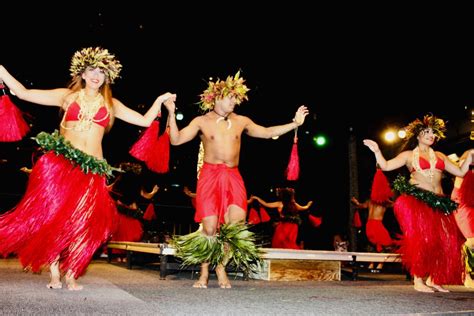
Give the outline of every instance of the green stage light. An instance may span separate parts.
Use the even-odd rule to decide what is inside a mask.
[[[317,135],[313,137],[313,144],[317,147],[322,148],[326,146],[328,142],[328,141],[325,135]]]

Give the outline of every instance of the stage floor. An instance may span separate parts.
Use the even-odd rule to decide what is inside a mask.
[[[181,272],[168,275],[165,280],[160,280],[157,266],[134,266],[132,270],[127,269],[124,264],[110,264],[103,260],[92,261],[87,273],[80,281],[86,288],[80,292],[72,292],[65,289],[55,290],[47,289],[48,273],[37,275],[24,272],[16,259],[0,259],[0,314],[27,315],[69,315],[73,314],[116,315],[285,315],[366,314],[416,314],[421,315],[469,312],[474,314],[474,291],[460,286],[449,286],[451,293],[421,293],[414,291],[410,282],[405,280],[404,274],[373,274],[361,273],[359,281],[319,281],[273,282],[254,280],[244,281],[240,276],[232,281],[233,289],[218,289],[215,277],[212,274],[208,289],[195,289],[191,287],[193,281],[191,272]]]

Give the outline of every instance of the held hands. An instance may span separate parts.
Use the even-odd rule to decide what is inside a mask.
[[[295,114],[295,116],[293,120],[298,126],[301,126],[304,122],[305,118],[309,113],[309,111],[306,106],[302,105],[303,106],[300,106]]]
[[[176,108],[175,102],[176,100],[176,95],[173,96],[175,97],[171,97],[165,100],[163,104],[164,104],[169,113],[174,113]]]
[[[364,145],[368,147],[372,152],[376,153],[380,152],[379,146],[378,145],[375,141],[368,139],[364,139],[363,141]]]
[[[162,103],[168,100],[172,99],[174,102],[176,99],[176,94],[173,94],[169,92],[167,92],[161,95],[157,98],[160,103]]]

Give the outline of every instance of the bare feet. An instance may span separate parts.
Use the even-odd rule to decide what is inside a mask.
[[[429,287],[424,284],[415,284],[414,287],[415,290],[421,292],[431,293],[436,292],[433,289]]]
[[[71,291],[79,291],[83,289],[83,286],[78,284],[77,283],[72,273],[70,271],[66,274],[65,278],[67,289]]]
[[[440,292],[444,292],[445,293],[450,291],[446,289],[441,286],[436,284],[432,282],[431,278],[428,278],[426,282],[426,285]]]
[[[225,268],[223,265],[217,265],[216,269],[215,269],[218,280],[218,285],[219,283],[220,288],[227,289],[231,288],[231,285],[226,273]]]
[[[207,288],[208,281],[208,277],[206,276],[201,275],[200,277],[193,285],[194,288]]]
[[[202,263],[201,266],[200,276],[199,278],[193,285],[194,288],[207,288],[208,283],[209,271],[209,263]]]
[[[414,288],[415,290],[420,292],[431,293],[435,292],[432,288],[428,286],[424,283],[422,278],[414,276]]]
[[[62,284],[60,278],[59,261],[54,261],[50,266],[50,281],[46,286],[47,288],[52,289],[60,289],[62,288]]]

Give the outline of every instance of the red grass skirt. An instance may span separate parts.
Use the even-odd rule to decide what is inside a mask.
[[[462,233],[466,239],[469,238],[474,238],[474,207],[468,205],[463,203],[460,203],[457,209],[454,213],[455,218],[459,228]],[[451,196],[453,200],[459,203],[459,188],[454,188]]]
[[[0,253],[4,256],[10,253],[16,253],[24,267],[29,267],[32,271],[37,272],[44,266],[50,264],[60,257],[60,269],[65,272],[71,270],[76,278],[83,275],[94,253],[110,236],[114,228],[117,212],[114,201],[109,195],[104,176],[90,173],[86,174],[69,160],[52,152],[48,152],[37,161],[30,175],[26,193],[16,207],[0,217]]]
[[[297,245],[298,230],[298,224],[289,222],[281,222],[276,226],[272,241],[272,248],[296,249],[302,249]]]
[[[368,219],[366,226],[366,235],[369,241],[376,246],[377,253],[383,251],[383,247],[390,246],[394,243],[392,240],[389,233],[383,224],[382,220]]]
[[[426,204],[411,196],[403,194],[396,201],[394,207],[395,214],[403,233],[403,237],[399,251],[402,255],[402,262],[412,276],[423,277],[431,276],[436,284],[462,284],[463,263],[461,257],[461,248],[464,241],[457,227],[453,214],[447,215],[434,210]]]

